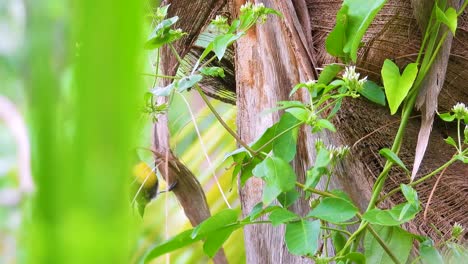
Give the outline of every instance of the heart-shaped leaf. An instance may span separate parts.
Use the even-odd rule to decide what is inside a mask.
[[[381,72],[384,85],[385,91],[391,112],[392,115],[396,113],[399,107],[403,101],[406,97],[414,82],[417,76],[418,72],[417,64],[415,63],[408,64],[403,72],[401,76],[398,66],[392,61],[386,58]]]
[[[454,8],[450,7],[444,13],[438,6],[436,9],[436,16],[437,20],[446,25],[451,31],[454,36],[457,28],[457,18],[458,20],[457,12]]]

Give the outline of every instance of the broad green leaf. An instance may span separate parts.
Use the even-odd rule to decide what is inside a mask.
[[[225,74],[223,68],[219,67],[204,67],[200,69],[200,73],[201,73],[206,76],[219,77],[224,78],[225,76]]]
[[[328,197],[323,199],[317,207],[316,207],[306,216],[311,217],[315,217],[328,222],[335,223],[341,223],[354,217],[358,210],[353,204],[345,200],[338,198],[332,198]]]
[[[409,221],[413,219],[420,210],[420,206],[416,207],[408,203],[404,203],[396,206],[391,209],[385,210],[378,209],[378,208],[370,210],[365,213],[362,218],[370,223],[385,226],[398,226]]]
[[[302,220],[298,222],[292,223],[286,225],[285,240],[288,250],[291,254],[300,256],[307,255],[311,255],[315,254],[318,248],[318,244],[320,232],[320,220],[312,221]]]
[[[244,33],[232,34],[233,33],[228,33],[226,34],[217,36],[213,41],[213,50],[219,61],[223,58],[227,48],[229,46],[235,41],[242,37]]]
[[[387,227],[375,225],[372,225],[376,232],[394,254],[398,260],[402,263],[406,263],[408,259],[410,252],[412,248],[413,240],[413,236],[409,233],[399,227]],[[392,259],[388,255],[378,242],[370,232],[366,232],[364,243],[364,253],[367,263],[393,263]]]
[[[210,217],[205,220],[199,225],[195,227],[192,233],[192,238],[199,237],[199,236],[203,237],[207,234],[216,230],[218,230],[228,225],[233,224],[237,222],[237,218],[238,212],[232,209],[226,209]]]
[[[213,258],[218,251],[222,246],[224,243],[234,231],[241,227],[241,225],[237,225],[233,226],[230,226],[215,232],[210,233],[207,237],[204,243],[203,248],[204,252],[211,258]]]
[[[263,187],[262,200],[262,202],[266,204],[270,204],[283,192],[275,185],[268,185],[268,184]]]
[[[454,36],[456,32],[458,19],[457,12],[454,8],[450,7],[445,12],[441,10],[437,5],[436,8],[436,17],[438,21],[444,24],[449,28]]]
[[[187,76],[175,82],[175,86],[178,92],[183,92],[188,89],[192,87],[202,80],[203,77],[201,75],[195,74],[196,75]]]
[[[337,64],[329,64],[331,65],[327,65],[320,74],[317,82],[321,84],[328,85],[337,75],[342,69],[342,66],[341,66]]]
[[[276,126],[273,130],[273,138],[275,138],[272,143],[272,147],[274,155],[288,162],[294,159],[297,149],[296,149],[299,127],[292,129],[291,128],[302,122],[289,113],[287,112],[282,115],[282,116]]]
[[[453,122],[451,121],[455,120],[455,114],[453,114],[453,115],[448,112],[448,113],[439,114],[439,116],[443,121],[448,122]]]
[[[386,2],[386,0],[376,0],[372,1],[364,0],[345,0],[341,8],[337,14],[337,24],[329,35],[326,40],[326,49],[331,55],[339,57],[350,57],[355,63],[357,59],[357,52],[361,44],[362,39],[369,26],[372,22],[374,18]]]
[[[385,93],[383,89],[378,85],[375,82],[367,80],[364,84],[363,88],[359,93],[366,98],[371,101],[377,104],[384,106],[386,105],[385,97]]]
[[[336,24],[334,28],[330,33],[327,38],[325,44],[327,52],[333,56],[343,58],[348,55],[344,53],[343,49],[346,44],[347,40],[346,30],[348,26],[348,5],[343,5],[341,9],[337,13],[336,20]]]
[[[147,263],[158,257],[167,253],[183,247],[189,245],[202,239],[203,238],[199,237],[192,238],[191,233],[192,235],[193,229],[191,229],[183,232],[179,234],[167,241],[161,244],[156,246],[150,250],[146,257],[144,262]]]
[[[286,209],[282,208],[272,212],[269,217],[269,219],[271,222],[273,226],[277,226],[283,223],[298,219],[300,217],[299,216],[292,212]]]
[[[286,192],[283,193],[278,196],[277,199],[281,205],[285,208],[287,208],[293,204],[300,197],[300,193],[293,189],[293,190]]]
[[[386,59],[383,65],[381,72],[385,90],[386,95],[392,115],[396,113],[399,107],[407,95],[413,85],[418,73],[418,68],[416,63],[412,63],[407,65],[401,76],[400,71],[397,65],[393,61]]]
[[[280,193],[285,192],[292,190],[295,186],[296,179],[296,175],[289,163],[280,158],[272,156],[267,158],[261,163],[257,165],[253,171],[253,174],[264,179],[266,183],[264,187],[264,195],[266,195],[263,200],[264,204],[270,204]]]
[[[409,172],[409,171],[401,160],[394,152],[387,148],[384,148],[380,150],[379,153],[381,155],[393,163],[404,169],[408,174]]]
[[[276,205],[272,205],[268,206],[265,208],[263,208],[263,202],[261,202],[254,206],[254,207],[248,215],[241,221],[244,223],[252,222],[253,221],[259,217],[263,215],[274,211],[280,209],[282,209],[282,207]]]
[[[441,255],[438,250],[434,247],[433,242],[430,240],[426,240],[420,244],[419,251],[422,261],[423,264],[437,264],[444,263],[444,261]]]

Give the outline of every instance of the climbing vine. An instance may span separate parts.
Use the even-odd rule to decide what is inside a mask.
[[[239,176],[241,187],[252,177],[261,178],[265,183],[261,200],[245,218],[239,218],[235,210],[227,209],[209,218],[195,228],[185,231],[150,250],[145,259],[149,261],[161,255],[197,241],[204,241],[204,252],[212,258],[232,232],[248,225],[259,224],[284,225],[286,230],[284,240],[290,253],[310,258],[319,263],[408,263],[415,240],[420,254],[414,261],[426,263],[442,263],[440,247],[436,247],[430,238],[410,233],[400,226],[412,220],[421,210],[418,194],[414,187],[456,162],[468,163],[468,109],[462,102],[455,105],[450,112],[438,115],[446,122],[457,122],[457,138],[447,137],[446,142],[456,150],[456,154],[442,166],[416,180],[398,156],[404,133],[421,86],[448,35],[456,33],[458,18],[466,7],[468,0],[464,3],[459,11],[447,6],[446,1],[436,1],[416,61],[407,65],[402,72],[394,62],[386,59],[381,70],[383,88],[357,73],[355,65],[362,39],[369,26],[387,0],[377,0],[370,4],[361,0],[345,0],[336,17],[336,24],[326,40],[326,49],[332,55],[342,60],[345,66],[333,63],[322,70],[318,79],[300,83],[291,89],[290,97],[302,88],[308,95],[308,102],[290,100],[278,102],[278,106],[270,111],[279,111],[283,113],[277,122],[270,127],[254,142],[244,142],[222,119],[200,88],[200,82],[208,76],[223,78],[225,74],[223,68],[207,66],[214,60],[222,60],[228,47],[245,35],[253,25],[266,22],[268,15],[282,16],[279,12],[259,4],[247,3],[241,7],[239,17],[230,23],[227,18],[218,15],[209,26],[216,29],[217,35],[207,46],[190,71],[176,76],[163,76],[156,72],[155,77],[172,79],[171,83],[164,87],[156,87],[148,94],[146,111],[156,117],[167,110],[167,105],[155,105],[154,96],[166,96],[170,105],[172,95],[194,89],[198,92],[220,122],[241,147],[226,156],[234,162],[233,180]],[[329,183],[334,174],[335,167],[349,152],[348,146],[331,146],[318,139],[315,143],[316,158],[313,166],[308,169],[305,182],[299,182],[290,162],[296,157],[296,146],[300,129],[305,126],[310,133],[318,133],[323,130],[337,132],[332,120],[341,107],[343,100],[351,100],[362,96],[378,105],[389,106],[390,114],[395,115],[401,108],[401,122],[391,148],[382,148],[379,152],[387,161],[373,187],[371,198],[366,210],[361,212],[347,194],[340,190],[329,189]],[[172,28],[178,17],[166,18],[168,5],[157,10],[157,24],[146,45],[146,49],[158,49],[167,44],[178,60],[182,61],[171,43],[185,36],[181,30]],[[382,197],[382,191],[391,169],[395,165],[403,169],[408,175],[408,181]],[[288,209],[300,197],[310,200],[310,211],[303,217]],[[457,224],[453,228],[451,237],[443,243],[461,254],[462,249],[457,243],[464,229]],[[401,192],[406,201],[388,209],[379,209],[378,204],[397,192]],[[333,245],[334,255],[330,255],[325,245]],[[352,233],[347,229],[351,225],[357,225],[357,229]],[[317,188],[318,182],[327,182],[322,189]]]

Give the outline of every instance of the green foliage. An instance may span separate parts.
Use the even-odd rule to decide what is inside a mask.
[[[319,220],[311,221],[305,220],[301,220],[297,222],[286,224],[285,242],[289,252],[294,255],[314,255],[318,249],[319,239],[320,234],[321,230],[320,227],[321,225]]]
[[[358,213],[358,209],[350,202],[346,200],[339,198],[333,198],[327,197],[322,200],[317,207],[316,207],[306,216],[310,217],[314,217],[331,223],[342,223],[354,217]]]
[[[458,21],[457,11],[453,8],[452,7],[448,8],[445,12],[441,10],[437,5],[436,7],[436,17],[438,21],[444,24],[449,28],[453,35],[455,35],[457,27]]]
[[[357,59],[357,52],[361,44],[361,41],[367,29],[377,14],[386,2],[386,0],[377,0],[370,3],[366,0],[345,0],[341,8],[337,14],[337,21],[335,27],[330,33],[326,40],[326,49],[331,55],[342,58],[346,63],[350,59],[355,63]]]
[[[381,72],[386,94],[391,112],[392,115],[396,113],[399,107],[403,101],[406,97],[416,79],[418,72],[418,67],[416,63],[412,63],[407,65],[401,76],[398,67],[392,60],[386,59],[382,68]]]
[[[409,171],[401,160],[397,155],[396,153],[387,148],[384,148],[380,150],[379,153],[381,155],[391,162],[397,165],[403,169],[408,173],[409,173]]]
[[[438,38],[438,28],[443,22],[455,33],[458,13],[453,9],[443,11],[436,6],[433,12],[438,17],[425,34],[426,43],[421,47],[417,62],[408,64],[402,74],[396,63],[386,59],[381,70],[384,88],[357,73],[354,65],[341,66],[337,64],[328,65],[321,72],[317,80],[310,80],[297,84],[291,89],[290,96],[304,88],[308,102],[290,100],[277,102],[277,107],[263,111],[267,113],[281,111],[279,119],[250,144],[244,143],[235,132],[226,128],[242,147],[226,155],[234,161],[232,183],[238,176],[242,187],[253,175],[264,181],[262,199],[240,222],[235,211],[227,210],[211,217],[192,230],[187,231],[156,247],[148,255],[147,260],[176,249],[178,242],[181,246],[204,240],[204,253],[212,258],[233,231],[246,225],[257,224],[286,225],[285,242],[290,254],[310,257],[318,263],[327,263],[331,261],[338,263],[407,263],[414,238],[418,237],[403,230],[400,226],[412,220],[421,209],[417,193],[413,186],[420,182],[402,184],[391,193],[401,190],[406,202],[387,209],[378,208],[378,199],[393,164],[410,173],[398,155],[405,126],[411,112],[420,85],[432,63],[444,38]],[[327,146],[320,139],[316,143],[315,163],[307,171],[305,184],[300,183],[290,163],[296,156],[299,131],[304,126],[312,133],[318,133],[326,129],[332,132],[337,132],[332,119],[341,108],[343,100],[362,96],[375,103],[385,107],[387,99],[392,116],[402,106],[402,122],[391,149],[385,148],[378,152],[387,159],[386,165],[376,181],[368,208],[361,214],[347,194],[339,190],[328,191],[335,167],[349,151],[348,147]],[[214,53],[207,61],[222,60],[228,47],[243,36],[256,22],[264,22],[268,14],[280,15],[277,11],[249,2],[241,7],[239,18],[228,24],[227,19],[219,16],[211,23],[220,33],[204,46],[207,46],[188,76],[177,76],[170,86],[154,90],[154,94],[161,96],[170,96],[198,86],[204,76],[224,77],[224,69],[216,67],[206,67],[205,58]],[[327,51],[347,63],[352,61],[356,64],[358,50],[366,30],[386,1],[380,0],[369,3],[363,0],[345,0],[337,15],[336,25],[326,40]],[[449,113],[439,115],[446,121],[468,122],[468,110],[463,104],[459,104]],[[311,199],[311,209],[304,218],[287,209],[301,198]],[[446,142],[458,149],[458,154],[449,161],[447,167],[458,159],[468,163],[467,152],[463,147],[459,132],[458,141],[449,137]],[[425,242],[421,244],[422,259],[438,255],[437,249]],[[336,256],[328,256],[320,246],[320,239],[325,244],[331,239]],[[358,229],[352,234],[345,229],[351,219],[357,219]],[[173,23],[165,22],[165,26],[157,26],[168,32]],[[325,184],[323,190],[314,189],[322,179]],[[357,251],[364,237],[364,254]],[[300,187],[306,194],[302,197],[295,187]],[[429,178],[438,173],[441,167],[425,177]],[[220,122],[224,122],[211,107]],[[423,63],[419,62],[424,50]],[[281,206],[274,205],[277,200]],[[468,128],[463,132],[468,135]],[[454,238],[446,244],[453,243]]]
[[[413,241],[413,236],[409,233],[399,227],[387,227],[383,226],[373,225],[373,227],[379,236],[385,243],[388,247],[390,251],[395,253],[396,258],[402,263],[406,263],[408,259],[412,247]],[[364,245],[364,252],[366,260],[366,263],[393,263],[393,261],[374,237],[369,232],[365,234]]]

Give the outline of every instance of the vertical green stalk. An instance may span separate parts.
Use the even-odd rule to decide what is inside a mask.
[[[138,102],[143,100],[139,77],[139,56],[142,49],[141,32],[142,7],[140,1],[117,2],[108,0],[101,1],[81,0],[65,3],[57,0],[30,1],[29,9],[31,16],[30,30],[31,46],[29,57],[31,68],[31,93],[34,148],[34,172],[38,190],[34,203],[34,212],[30,227],[34,236],[30,251],[32,255],[27,263],[128,263],[130,248],[135,240],[134,229],[130,220],[130,205],[127,193],[131,170],[131,152],[135,143]],[[63,59],[57,51],[68,42],[57,31],[65,26],[56,16],[60,14],[70,19],[73,38],[69,57],[73,58],[73,79],[69,101],[58,81],[64,77],[60,72],[65,65],[57,66],[56,61]]]

